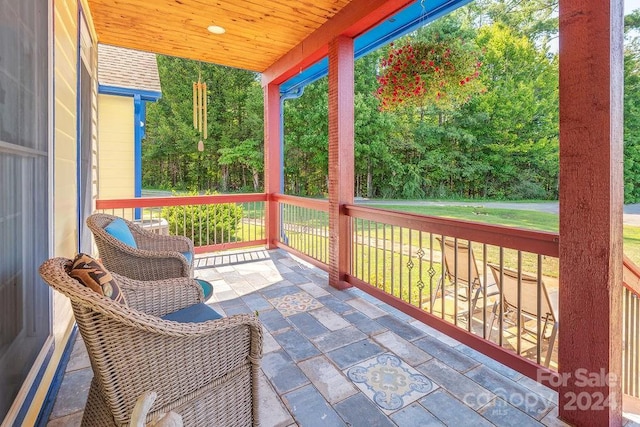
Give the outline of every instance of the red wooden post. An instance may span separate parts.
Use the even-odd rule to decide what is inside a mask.
[[[623,168],[622,156],[623,36],[623,2],[618,0],[560,0],[560,285],[559,367],[562,380],[559,389],[559,417],[574,425],[621,425],[622,390],[621,385],[622,238]]]
[[[265,140],[264,149],[264,185],[267,198],[265,216],[265,231],[267,242],[267,249],[274,249],[278,240],[278,203],[272,200],[272,195],[279,192],[282,172],[280,161],[281,157],[280,123],[281,107],[279,85],[273,84],[265,84],[264,89],[264,136]]]
[[[341,213],[341,209],[344,204],[352,204],[354,199],[354,60],[353,39],[340,36],[329,43],[328,105],[329,135],[329,284],[337,288],[344,288],[349,286],[344,280],[345,273],[350,272],[352,235],[349,218]]]

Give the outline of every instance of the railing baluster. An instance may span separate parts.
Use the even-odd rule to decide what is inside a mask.
[[[387,227],[384,223],[383,226],[383,237],[382,244],[383,242],[382,262],[382,266],[383,278],[382,287],[385,292],[386,292],[387,284],[387,271],[386,267],[387,251],[386,244],[387,246],[387,240],[386,233]]]
[[[444,253],[445,249],[444,250],[445,235],[440,235],[443,243],[441,249],[441,278],[440,285],[439,289],[441,298],[441,317],[444,321],[445,317],[445,297],[446,275],[446,266]]]
[[[504,251],[503,247],[499,247],[499,281],[500,285],[499,300],[499,341],[498,343],[502,348],[503,344],[504,324],[503,326],[504,318],[504,286],[502,285],[504,282]]]
[[[467,258],[467,275],[466,273],[467,281],[467,330],[471,333],[472,319],[473,314],[472,311],[472,307],[473,289],[472,282],[474,279],[471,272],[473,271],[471,266],[472,260],[472,248],[471,241],[468,240],[467,243],[468,247]]]
[[[632,382],[630,380],[631,355],[630,351],[631,347],[629,329],[631,325],[629,324],[630,316],[630,302],[628,289],[623,288],[623,298],[622,305],[623,311],[622,332],[623,346],[622,350],[623,358],[622,369],[623,381],[622,386],[624,394],[629,394]]]
[[[407,263],[408,273],[408,281],[407,285],[408,291],[407,295],[408,295],[407,301],[411,304],[412,298],[412,274],[414,265],[412,259],[412,249],[413,245],[412,234],[412,230],[410,227],[408,230],[408,259]],[[401,298],[404,299],[401,294]]]
[[[435,304],[435,300],[433,292],[433,281],[436,275],[431,272],[435,272],[434,265],[434,255],[433,244],[434,240],[433,233],[429,233],[429,247],[430,245],[429,252],[430,266],[429,273],[430,277],[429,286],[429,312],[433,315],[433,307]]]
[[[282,207],[282,211],[283,221],[281,221],[281,225],[282,229],[280,238],[283,243],[290,244],[289,239],[288,232],[290,225],[290,221],[289,204],[284,204],[283,202]]]
[[[417,306],[421,308],[422,307],[423,293],[424,286],[423,267],[423,255],[419,255],[424,253],[423,242],[423,233],[421,230],[419,233],[418,248],[419,246],[418,259],[419,266],[418,273],[418,297]]]
[[[391,265],[391,279],[390,294],[392,295],[394,294],[395,280],[395,271],[396,271],[394,267],[395,253],[394,236],[395,238],[394,228],[393,224],[391,227],[391,261],[390,259]]]
[[[225,243],[229,243],[232,242],[232,227],[225,227],[227,230],[227,238],[225,242]],[[231,209],[234,204],[231,203],[227,203],[226,206],[227,211],[231,211]]]
[[[371,221],[367,221],[367,241],[368,253],[367,258],[368,275],[367,282],[371,284],[371,258],[372,260],[371,253]]]
[[[357,265],[356,261],[358,254],[357,240],[355,235],[356,231],[357,224],[358,218],[350,218],[351,226],[351,236],[352,240],[351,244],[352,248],[352,256],[350,260],[350,264],[352,275],[356,277],[359,277],[357,273]]]
[[[483,339],[487,339],[487,327],[486,329],[487,321],[486,313],[487,311],[487,289],[489,285],[488,279],[487,252],[487,245],[483,243],[482,248],[482,268],[483,272],[482,283],[482,296],[483,300],[482,315],[482,333]]]
[[[309,220],[308,216],[309,210],[305,208],[302,208],[303,222],[302,220],[303,226],[303,242],[304,252],[307,253],[308,251],[309,245],[308,241],[309,231]]]
[[[205,207],[205,217],[207,218],[207,222],[205,225],[205,232],[206,238],[204,239],[207,244],[207,246],[211,244],[209,240],[209,238],[211,235],[210,231],[211,227],[211,217],[210,219],[211,209],[209,209],[210,204]],[[202,234],[200,237],[200,241],[202,241]],[[201,222],[200,227],[202,230],[202,224]]]
[[[632,355],[631,353],[632,367],[629,378],[633,379],[632,395],[636,397],[640,397],[640,298],[636,295],[634,295],[629,292],[633,308],[632,310],[634,327],[632,328],[631,341]]]
[[[522,265],[522,256],[521,251],[517,251],[517,315],[517,354],[521,355],[521,348],[522,316]]]
[[[399,262],[399,286],[398,296],[401,298],[403,291],[403,278],[404,262],[403,258],[404,254],[403,240],[404,234],[404,227],[400,227],[399,242],[399,255],[400,253]]]
[[[313,212],[309,209],[307,207],[306,212],[307,221],[306,228],[306,243],[307,241],[306,253],[312,254],[313,236]]]
[[[224,244],[224,226],[217,224],[222,224],[223,220],[222,215],[223,217],[223,209],[220,208],[221,204],[214,205],[214,244]]]
[[[364,236],[363,232],[364,228],[364,220],[361,220],[359,224],[359,230],[358,232],[360,244],[360,260],[361,258],[360,272],[362,280],[364,280],[364,262],[365,264],[364,255]]]
[[[454,318],[454,324],[458,327],[458,297],[459,293],[458,286],[458,256],[459,258],[458,249],[458,240],[457,236],[454,240],[454,262],[453,284],[454,290],[453,294],[454,306],[453,314]],[[444,297],[444,291],[443,294]]]
[[[299,226],[298,243],[298,250],[303,251],[304,251],[305,241],[305,209],[302,207],[298,207],[298,222]]]
[[[378,233],[379,223],[376,223],[375,230],[374,238],[375,240],[375,267],[376,287],[379,288],[380,279],[378,258],[379,252],[379,246]]]
[[[542,297],[543,293],[542,286],[542,256],[538,254],[537,259],[537,273],[536,308],[537,306],[536,313],[537,329],[536,340],[536,363],[540,364],[541,360],[542,345],[544,338],[544,330],[541,330],[542,326]],[[546,321],[545,323],[545,330],[546,328]]]
[[[319,213],[316,209],[313,212],[313,239],[314,257],[319,260],[318,246],[319,248],[319,232],[318,234],[319,227],[318,229],[319,222],[318,217]]]
[[[294,221],[296,225],[295,242],[295,248],[300,249],[300,235],[301,231],[300,216],[300,207],[296,206],[294,206]]]

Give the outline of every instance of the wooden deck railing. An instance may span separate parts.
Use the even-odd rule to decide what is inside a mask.
[[[144,227],[162,233],[186,236],[193,240],[196,253],[200,253],[260,245],[264,245],[266,241],[264,223],[266,194],[230,194],[228,195],[214,195],[140,198],[128,199],[98,200],[96,204],[96,211],[112,214],[137,221]]]
[[[558,234],[407,213],[348,204],[342,212],[352,220],[352,264],[346,276],[350,283],[499,361],[533,378],[547,365],[552,376],[557,365],[556,325],[561,325],[557,308],[558,270]],[[194,239],[197,253],[267,244],[264,227],[266,194],[238,194],[229,195],[145,198],[97,201],[97,210],[139,220],[144,226]],[[326,270],[329,248],[328,201],[276,194],[269,199],[278,203],[279,225],[277,245]],[[623,303],[623,391],[628,396],[640,398],[640,268],[625,256]],[[215,232],[217,223],[224,223],[223,231]],[[527,303],[532,297],[536,302],[532,305]]]
[[[554,369],[557,365],[556,318],[551,318],[543,303],[546,288],[557,289],[558,259],[558,238],[556,234],[455,220],[353,205],[345,206],[345,214],[351,217],[354,234],[354,262],[348,280],[363,289],[374,288],[377,295],[404,311],[474,348],[535,379],[542,364]],[[525,304],[527,296],[536,300],[532,307]]]
[[[279,205],[280,222],[279,220],[278,246],[288,250],[318,267],[326,270],[329,257],[328,201],[319,199],[313,199],[277,194],[273,198]]]

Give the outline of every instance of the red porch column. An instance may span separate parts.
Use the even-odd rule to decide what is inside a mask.
[[[349,286],[344,280],[345,273],[350,272],[352,235],[349,218],[341,214],[341,207],[345,204],[352,204],[354,200],[354,60],[353,39],[341,36],[329,42],[328,106],[329,136],[329,284],[337,288],[344,288]]]
[[[264,185],[268,200],[266,201],[265,224],[266,229],[267,249],[274,249],[278,240],[278,204],[270,199],[272,195],[279,192],[282,173],[283,173],[280,162],[281,156],[280,122],[281,108],[279,85],[273,84],[267,84],[264,88],[264,136],[265,140],[264,151]]]
[[[560,0],[560,288],[559,365],[562,381],[559,390],[559,416],[574,425],[621,425],[621,351],[622,243],[623,163],[622,159],[623,33],[623,2],[619,0]]]

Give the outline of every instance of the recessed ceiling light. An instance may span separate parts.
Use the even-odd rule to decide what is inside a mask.
[[[227,31],[222,27],[217,25],[211,25],[207,27],[208,31],[214,34],[219,34],[217,35],[223,34]]]

